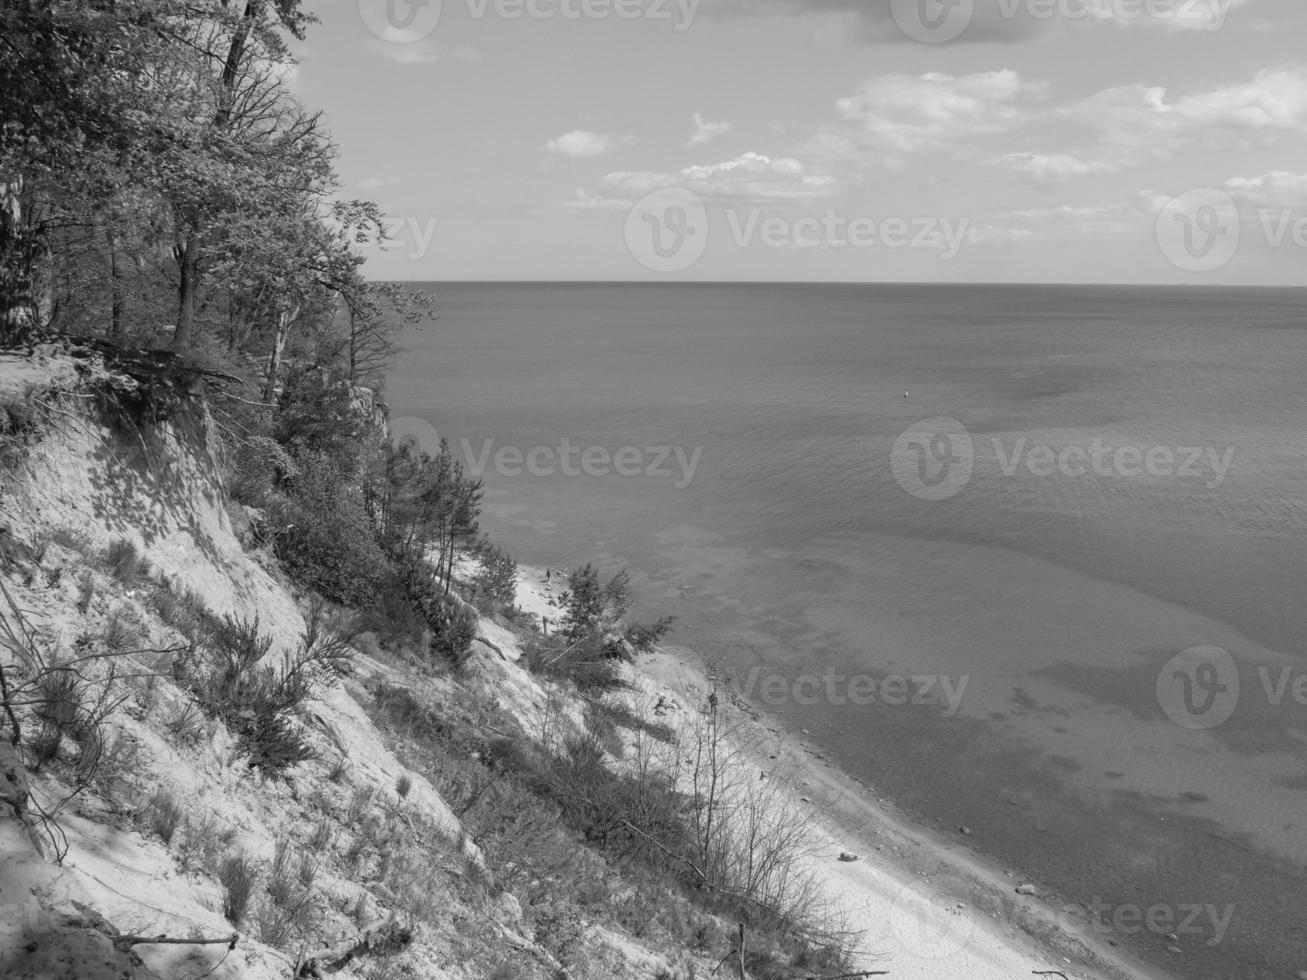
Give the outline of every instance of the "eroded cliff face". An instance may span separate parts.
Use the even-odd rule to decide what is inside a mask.
[[[25,398],[35,409],[39,429],[4,479],[0,524],[20,553],[7,555],[1,610],[22,643],[29,638],[41,662],[55,664],[95,655],[85,687],[121,703],[105,717],[106,740],[115,754],[101,780],[63,803],[73,786],[58,764],[49,764],[20,788],[25,771],[8,750],[0,829],[0,948],[6,977],[182,976],[213,969],[212,977],[269,979],[290,976],[285,954],[243,930],[236,947],[114,944],[111,933],[213,938],[232,934],[212,868],[180,868],[175,851],[132,817],[153,800],[173,800],[182,815],[171,842],[213,834],[222,842],[215,864],[234,858],[268,866],[281,849],[301,854],[372,819],[397,834],[422,837],[433,864],[445,864],[454,875],[477,874],[483,860],[456,817],[426,779],[399,763],[348,689],[338,682],[321,685],[296,719],[317,759],[300,765],[284,780],[260,777],[244,763],[223,726],[201,719],[190,693],[173,681],[171,667],[186,642],[156,611],[158,590],[197,597],[210,613],[255,623],[271,641],[270,664],[302,643],[306,617],[269,557],[246,553],[228,514],[211,422],[200,401],[159,422],[137,425],[103,412],[88,384],[105,366],[56,354],[43,358],[0,356],[0,397]],[[347,937],[393,910],[385,895],[351,879],[351,869],[319,852],[312,891],[317,931],[332,938]],[[95,562],[95,554],[130,541],[149,568],[143,581],[123,582]],[[109,685],[99,644],[106,634],[127,645],[112,659],[118,677]],[[0,650],[11,677],[26,670],[14,649]],[[430,962],[431,976],[462,975]],[[63,805],[56,822],[39,818]],[[68,746],[74,765],[82,747]],[[403,813],[396,813],[401,782]]]

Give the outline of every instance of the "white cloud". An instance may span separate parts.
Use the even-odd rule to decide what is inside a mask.
[[[608,197],[590,192],[583,188],[577,188],[575,198],[562,204],[561,207],[568,209],[589,211],[600,210],[624,210],[630,208],[633,202],[629,199]]]
[[[692,120],[695,128],[693,133],[685,145],[691,148],[708,143],[712,140],[731,131],[733,127],[730,122],[705,122],[701,114],[697,112],[693,114]]]
[[[1094,142],[1070,149],[1010,152],[989,161],[1046,180],[1065,180],[1090,174],[1114,172],[1171,156],[1192,144],[1241,149],[1272,145],[1285,135],[1307,130],[1307,68],[1297,65],[1263,70],[1251,79],[1173,97],[1165,87],[1136,84],[1105,89],[1063,107],[1032,117],[1033,121],[1075,124],[1097,133]]]
[[[456,59],[471,63],[481,63],[483,60],[483,56],[477,47],[472,44],[464,44],[452,50],[451,55]]]
[[[371,191],[394,185],[402,182],[403,178],[397,177],[389,177],[385,178],[375,177],[369,177],[359,182],[360,189]]]
[[[622,142],[607,135],[583,130],[575,130],[549,140],[546,144],[546,150],[554,155],[576,158],[600,156],[610,151]]]
[[[975,228],[974,241],[991,245],[1020,244],[1051,241],[1118,240],[1124,238],[1137,238],[1151,221],[1151,210],[1140,200],[1110,201],[1084,205],[1064,205],[1048,208],[1018,209],[999,214],[986,223]]]
[[[1112,168],[1105,161],[1084,158],[1076,154],[1064,153],[1013,152],[1002,155],[991,162],[1018,170],[1042,180],[1058,181],[1105,171]]]
[[[607,175],[599,182],[604,189],[636,199],[655,190],[675,186],[684,187],[707,198],[743,199],[760,202],[800,202],[828,195],[835,189],[834,180],[830,175],[810,172],[797,160],[790,158],[773,158],[753,152],[747,152],[738,157],[715,164],[690,166],[675,173],[645,172],[616,172]]]
[[[1307,173],[1294,173],[1283,171],[1276,171],[1257,177],[1235,177],[1226,181],[1225,188],[1233,196],[1241,201],[1255,206],[1293,208],[1307,207]]]
[[[1030,118],[1032,103],[1044,95],[1044,85],[1023,82],[1017,71],[1001,70],[960,76],[932,72],[919,76],[897,75],[882,76],[865,82],[854,95],[839,99],[835,106],[840,117],[855,129],[857,144],[900,154],[961,147],[974,137],[1008,131],[1025,123]],[[829,143],[851,142],[850,136],[828,128],[818,138]]]
[[[1196,136],[1223,136],[1247,143],[1272,139],[1278,134],[1302,129],[1307,122],[1307,73],[1301,65],[1262,70],[1250,81],[1213,88],[1171,100],[1165,87],[1137,84],[1103,90],[1067,108],[1062,115],[1099,127],[1107,143],[1139,149],[1174,149]]]

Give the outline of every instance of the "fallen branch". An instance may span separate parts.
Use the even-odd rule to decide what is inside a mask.
[[[294,978],[321,978],[321,967],[340,967],[352,960],[360,953],[370,951],[380,945],[393,943],[401,947],[412,941],[412,929],[397,922],[396,913],[392,912],[389,916],[365,928],[352,939],[333,947],[325,948],[299,957],[293,974]]]
[[[111,937],[114,948],[120,952],[127,952],[137,945],[226,945],[229,951],[236,949],[239,936],[233,933],[231,936],[211,939],[191,939],[173,938],[161,935],[153,937],[139,936],[126,936],[120,935]]]
[[[72,904],[82,916],[84,926],[92,929],[108,937],[117,952],[130,952],[133,947],[139,945],[184,945],[193,946],[216,945],[226,946],[229,952],[235,949],[239,938],[234,932],[231,936],[209,939],[197,938],[175,938],[164,935],[148,936],[122,934],[106,917],[86,904],[74,900]]]

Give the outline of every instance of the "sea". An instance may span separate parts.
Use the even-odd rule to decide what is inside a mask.
[[[1284,980],[1307,968],[1307,291],[1293,289],[998,285],[430,283],[441,317],[407,333],[385,393],[397,427],[448,443],[486,487],[482,528],[525,565],[631,571],[639,617],[676,616],[674,642],[787,726],[807,731],[838,765],[915,822],[961,842],[1063,905],[1087,910],[1112,940],[1175,976],[1207,980]]]

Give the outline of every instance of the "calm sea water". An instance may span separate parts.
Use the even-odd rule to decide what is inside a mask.
[[[1120,940],[1184,977],[1288,978],[1307,965],[1301,910],[1307,903],[1307,679],[1307,563],[1307,294],[1299,291],[992,286],[438,284],[442,319],[412,336],[387,392],[395,417],[426,418],[486,479],[486,528],[525,562],[565,567],[589,560],[634,571],[644,613],[677,615],[676,641],[746,682],[755,665],[790,679],[820,674],[771,706],[916,819],[950,833],[969,826],[969,844],[1072,901],[1128,910]],[[891,677],[940,677],[960,694],[955,706],[897,702]],[[1131,928],[1128,907],[1170,906],[1178,918],[1166,931]],[[1211,667],[1171,658],[1196,645],[1229,651]],[[924,499],[912,463],[929,479],[947,478],[948,499]],[[1232,911],[1223,931],[1205,913],[1181,929],[1189,906]],[[971,442],[938,441],[940,416],[957,421]],[[870,678],[855,693],[843,676]]]

